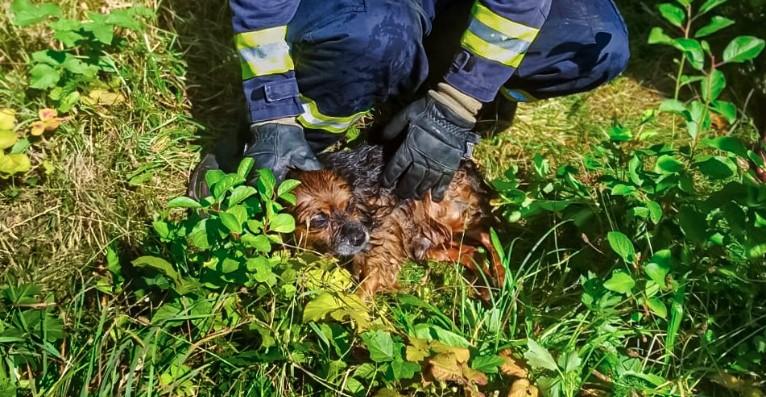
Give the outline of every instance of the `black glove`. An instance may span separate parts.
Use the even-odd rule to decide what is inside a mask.
[[[435,201],[441,201],[462,159],[470,158],[474,143],[478,143],[479,137],[471,131],[475,123],[460,116],[445,105],[428,96],[413,103],[396,116],[386,127],[383,132],[384,139],[391,139],[408,127],[406,138],[386,166],[383,177],[383,185],[390,187],[397,183],[397,194],[403,198],[422,198],[427,191],[431,190],[431,198]]]
[[[244,156],[252,157],[255,161],[255,168],[270,168],[278,180],[283,180],[290,168],[306,171],[320,170],[322,166],[306,141],[303,129],[297,125],[272,123],[254,125],[250,127],[251,138],[244,151]]]

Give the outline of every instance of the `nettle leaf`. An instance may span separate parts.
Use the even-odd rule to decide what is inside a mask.
[[[721,116],[724,117],[729,124],[733,124],[737,119],[737,109],[736,105],[730,102],[718,100],[711,103],[711,107],[712,111]]]
[[[663,18],[676,27],[683,28],[684,24],[686,20],[686,12],[679,7],[671,3],[663,3],[658,6],[658,9]]]
[[[57,17],[61,15],[61,10],[58,5],[51,3],[43,3],[35,5],[30,0],[14,0],[11,4],[10,9],[13,15],[13,20],[16,25],[23,27],[38,23],[43,21],[49,17]]]
[[[649,261],[649,263],[644,267],[644,271],[650,279],[662,288],[666,288],[666,277],[672,266],[672,255],[670,250],[667,249],[656,252]]]
[[[695,37],[698,38],[706,37],[730,26],[736,22],[734,20],[724,17],[716,15],[712,17],[709,23],[701,28],[695,33]]]
[[[674,46],[686,54],[690,65],[697,70],[702,71],[705,65],[705,57],[704,50],[701,43],[698,40],[686,38],[678,38],[674,40]]]
[[[203,206],[199,202],[189,197],[181,196],[182,197],[177,197],[171,200],[167,204],[167,208],[200,208]]]
[[[733,161],[725,157],[717,156],[703,156],[696,162],[694,164],[701,173],[710,179],[714,180],[718,180],[730,178],[736,174],[737,166]]]
[[[734,154],[742,158],[747,158],[747,154],[748,150],[742,141],[734,137],[728,136],[723,136],[708,140],[707,139],[704,143],[708,146],[716,149]]]
[[[528,351],[524,355],[528,363],[532,368],[543,369],[547,369],[553,371],[557,371],[558,369],[556,362],[548,350],[530,338],[527,341]]]
[[[667,35],[661,27],[654,27],[650,32],[648,40],[648,44],[658,44],[673,45],[673,39]]]
[[[700,7],[699,12],[698,10],[698,15],[703,15],[717,7],[727,2],[729,0],[706,0]]]
[[[635,285],[635,281],[628,273],[621,271],[615,271],[612,275],[608,280],[604,282],[603,287],[611,291],[623,294],[629,294]]]
[[[377,330],[375,331],[369,331],[362,334],[362,339],[370,354],[370,359],[377,363],[386,362],[394,361],[394,342],[389,332]]]
[[[717,99],[723,91],[726,86],[726,79],[724,73],[717,69],[712,72],[712,73],[709,77],[701,82],[701,89],[703,98],[707,101],[711,102]]]
[[[481,355],[483,356],[478,356],[473,359],[470,364],[471,368],[486,374],[494,374],[499,372],[499,367],[505,363],[505,359],[497,355]]]
[[[60,81],[61,77],[60,71],[46,64],[36,64],[30,71],[30,87],[33,88],[43,90],[54,87]]]
[[[114,26],[107,22],[107,17],[103,14],[93,12],[89,12],[88,17],[91,21],[82,25],[82,30],[92,33],[97,40],[106,45],[111,45],[114,35]]]
[[[724,51],[723,58],[725,63],[743,63],[757,58],[766,47],[766,42],[762,39],[752,36],[739,36],[732,40],[728,45]]]
[[[633,263],[636,257],[636,250],[633,246],[633,244],[628,237],[624,234],[620,232],[610,232],[607,235],[607,240],[609,240],[609,246],[613,248],[611,249],[615,252],[627,263]]]
[[[655,171],[659,173],[668,174],[674,174],[679,173],[683,171],[684,167],[683,163],[671,155],[662,155],[657,159],[655,167]]]

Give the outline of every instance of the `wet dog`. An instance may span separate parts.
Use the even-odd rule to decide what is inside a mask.
[[[318,171],[292,173],[291,177],[302,181],[295,191],[297,201],[292,210],[297,222],[296,234],[299,244],[318,251],[352,259],[354,273],[361,281],[361,294],[369,296],[379,291],[391,291],[396,289],[399,270],[409,259],[421,263],[429,261],[458,262],[474,271],[478,271],[476,256],[477,246],[484,246],[490,254],[492,269],[482,267],[481,271],[499,284],[504,278],[503,268],[491,246],[488,232],[492,219],[489,207],[490,192],[472,162],[465,161],[457,172],[442,201],[433,202],[428,193],[423,200],[399,199],[393,189],[383,187],[381,181],[384,165],[384,154],[381,146],[362,146],[355,149],[327,154],[320,157],[326,168]]]

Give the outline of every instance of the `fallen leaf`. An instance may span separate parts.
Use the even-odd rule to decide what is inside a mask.
[[[87,97],[83,98],[83,102],[91,106],[95,105],[110,106],[122,103],[125,101],[125,97],[122,94],[100,89],[95,89],[90,91]]]
[[[430,352],[428,341],[418,338],[413,338],[409,340],[410,344],[406,347],[405,356],[407,361],[414,362],[419,362],[429,356]]]
[[[512,353],[510,349],[505,349],[498,354],[503,359],[504,363],[500,366],[500,370],[504,375],[511,376],[521,378],[525,378],[528,376],[528,372],[523,363],[512,356]]]
[[[5,130],[13,130],[16,123],[15,115],[15,111],[12,109],[3,108],[5,109],[0,109],[0,131]]]
[[[45,126],[44,122],[40,121],[36,121],[32,123],[31,127],[30,134],[34,136],[41,136],[45,131]]]
[[[0,150],[5,149],[11,147],[16,143],[18,139],[15,133],[11,130],[4,130],[0,129]]]
[[[464,380],[462,370],[454,354],[452,353],[440,353],[429,359],[428,361],[430,373],[435,380],[444,381],[451,381],[463,384]]]
[[[43,121],[55,119],[57,118],[58,114],[56,110],[51,108],[43,108],[38,111],[39,120]]]
[[[440,342],[434,341],[431,345],[432,350],[437,353],[443,353],[447,354],[450,353],[454,355],[458,363],[467,363],[470,358],[470,352],[468,349],[464,348],[449,346]]]
[[[539,390],[535,386],[531,384],[529,380],[525,378],[517,380],[512,384],[507,397],[539,397]]]

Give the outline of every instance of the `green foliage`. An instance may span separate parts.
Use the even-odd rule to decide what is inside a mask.
[[[139,32],[143,29],[142,19],[153,16],[153,11],[143,7],[130,7],[111,11],[107,13],[89,12],[84,20],[66,18],[58,5],[51,3],[34,4],[29,0],[14,0],[11,6],[14,23],[21,27],[28,27],[45,22],[57,44],[53,48],[37,51],[32,54],[29,72],[29,86],[34,89],[45,91],[60,112],[68,112],[84,98],[99,101],[94,96],[86,93],[92,91],[99,93],[105,88],[116,88],[117,80],[106,85],[101,82],[102,78],[118,72],[118,68],[110,54],[125,48],[120,34],[127,31]]]

